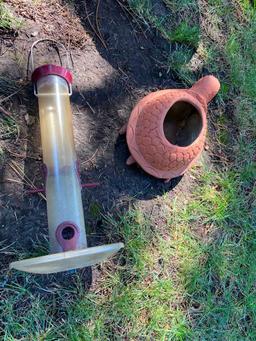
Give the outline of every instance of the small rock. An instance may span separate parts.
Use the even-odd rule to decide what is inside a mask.
[[[118,109],[117,112],[119,117],[122,118],[126,118],[127,114],[127,111],[123,109]]]
[[[26,121],[27,126],[30,126],[34,124],[35,122],[35,117],[28,114],[27,113],[24,117],[25,119],[25,123]]]
[[[35,31],[31,33],[32,38],[33,37],[36,37],[37,36],[39,32],[37,31]]]

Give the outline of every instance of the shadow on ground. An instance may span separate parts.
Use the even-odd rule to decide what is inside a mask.
[[[99,15],[101,32],[107,45],[105,48],[98,38],[94,36],[95,43],[88,44],[82,52],[78,49],[72,51],[75,62],[75,81],[72,99],[74,114],[74,126],[78,157],[81,162],[81,178],[83,183],[92,181],[101,183],[96,189],[87,189],[83,190],[83,196],[89,245],[96,245],[104,243],[117,241],[113,235],[109,236],[105,233],[102,215],[115,212],[121,213],[128,209],[130,205],[139,200],[147,201],[149,206],[155,205],[152,199],[171,190],[179,183],[180,179],[175,179],[167,184],[146,174],[136,166],[127,167],[125,161],[129,154],[124,135],[119,137],[119,130],[127,120],[131,110],[138,99],[142,98],[145,94],[158,88],[177,87],[176,83],[169,77],[163,65],[170,48],[169,44],[162,38],[152,31],[144,32],[134,23],[132,18],[114,1],[107,0],[101,3]],[[27,196],[21,195],[18,200],[13,200],[17,193],[13,193],[9,202],[7,193],[2,214],[3,227],[0,238],[10,245],[14,242],[16,252],[25,254],[29,249],[33,255],[47,253],[47,227],[46,206],[44,200],[35,196]],[[42,161],[37,158],[40,154],[39,121],[36,115],[35,124],[26,128],[25,137],[27,143],[26,156],[24,163],[24,174],[38,186],[42,186],[43,180],[40,170]],[[33,117],[38,110],[36,100],[33,95],[32,87],[27,87],[23,102],[27,112]],[[75,6],[86,31],[92,30],[82,1],[75,1]],[[88,2],[86,9],[89,13],[91,18],[96,9],[96,1]],[[29,49],[32,42],[28,40],[27,45],[23,52]],[[41,58],[45,60],[45,52],[41,52]],[[22,73],[25,74],[25,62]],[[19,38],[14,44],[19,45]],[[15,259],[11,256],[6,258]],[[40,64],[40,54],[38,60]]]

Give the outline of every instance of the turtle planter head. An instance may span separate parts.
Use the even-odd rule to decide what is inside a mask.
[[[47,64],[35,69],[32,75],[32,79],[35,87],[35,93],[38,98],[41,135],[45,176],[45,190],[47,201],[47,210],[49,233],[50,251],[50,255],[23,260],[11,263],[10,267],[27,272],[38,273],[52,273],[86,267],[103,261],[123,247],[122,243],[106,245],[88,248],[87,244],[83,209],[81,195],[81,188],[78,167],[78,163],[75,150],[72,123],[72,115],[70,101],[72,77],[69,69],[57,65]]]
[[[128,122],[126,134],[127,143],[131,154],[126,163],[131,164],[136,162],[148,173],[155,177],[168,180],[181,175],[196,161],[203,149],[205,141],[207,128],[207,103],[218,93],[220,86],[219,82],[214,76],[205,76],[196,83],[189,89],[165,90],[157,91],[146,96],[136,105],[131,114]]]

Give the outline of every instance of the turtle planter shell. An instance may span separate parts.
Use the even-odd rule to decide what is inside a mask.
[[[171,90],[164,90],[151,93],[145,97],[136,105],[131,114],[128,122],[126,136],[128,145],[131,155],[127,161],[128,165],[136,161],[145,171],[153,176],[167,180],[182,175],[196,161],[203,149],[205,141],[207,129],[207,104],[217,93],[220,87],[219,81],[214,76],[206,76],[199,80],[191,89]]]

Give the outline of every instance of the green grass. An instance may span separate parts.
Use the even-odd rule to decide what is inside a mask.
[[[14,16],[6,5],[0,1],[0,29],[4,29],[8,30],[15,29],[13,30],[19,29],[22,23],[21,20],[18,19]]]
[[[175,73],[186,86],[206,72],[215,74],[221,80],[222,88],[209,113],[210,122],[209,143],[213,151],[217,150],[221,157],[219,162],[205,162],[191,174],[195,180],[189,194],[170,200],[167,195],[159,198],[166,223],[157,229],[154,222],[138,208],[128,210],[126,214],[118,217],[106,216],[105,223],[110,241],[123,240],[126,248],[113,260],[107,263],[100,269],[97,283],[90,292],[84,292],[81,281],[74,289],[59,289],[45,298],[32,291],[31,284],[39,286],[33,276],[13,273],[1,294],[0,311],[3,340],[70,340],[74,341],[95,340],[207,340],[229,341],[256,340],[256,291],[255,287],[256,265],[256,161],[255,157],[256,145],[256,60],[255,53],[256,13],[249,1],[217,1],[200,2],[201,7],[194,1],[164,1],[167,11],[164,16],[159,16],[151,0],[128,0],[132,9],[148,29],[154,29],[177,46],[173,53],[166,57],[166,70]],[[204,67],[198,70],[191,68],[191,58],[196,56]],[[100,206],[92,203],[91,214],[96,216],[100,215]],[[199,13],[202,21],[200,31],[196,23]],[[172,16],[179,18],[170,25],[169,21]],[[5,283],[3,276],[0,283]]]
[[[4,118],[0,118],[0,139],[4,140],[5,139],[12,138],[16,136],[17,136],[19,130],[18,129],[17,123],[10,117],[2,117]]]
[[[191,10],[196,10],[196,6],[194,2],[185,0],[185,1],[176,2],[165,0],[159,10],[157,5],[154,1],[146,0],[130,0],[128,2],[135,15],[144,22],[144,24],[150,27],[155,27],[163,37],[174,43],[183,43],[196,48],[199,42],[200,31],[200,27],[192,22]],[[174,23],[174,16],[176,20]]]
[[[169,36],[169,40],[173,42],[184,43],[197,47],[199,40],[199,27],[195,26],[189,26],[187,22],[183,21],[177,27],[173,32],[170,32]]]

